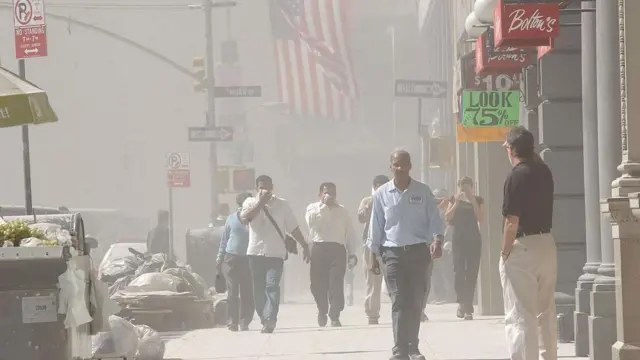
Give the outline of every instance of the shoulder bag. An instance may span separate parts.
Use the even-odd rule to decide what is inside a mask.
[[[295,239],[291,236],[287,234],[285,235],[281,230],[272,216],[266,207],[263,209],[265,214],[283,241],[287,252],[293,254],[298,254],[297,243]]]

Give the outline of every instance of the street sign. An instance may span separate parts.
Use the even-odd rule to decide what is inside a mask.
[[[16,59],[23,59],[47,56],[48,50],[47,43],[44,0],[14,0],[13,3],[15,42]]]
[[[227,126],[223,126],[219,127],[189,127],[189,141],[204,141],[208,142],[215,141],[232,141],[234,137],[234,131],[233,127]]]
[[[190,187],[190,158],[188,153],[169,153],[166,158],[167,176],[167,184],[169,188],[184,187]]]
[[[218,98],[240,98],[261,97],[261,86],[216,86],[214,89],[214,96]]]
[[[396,79],[395,84],[395,95],[399,97],[437,98],[446,98],[447,90],[447,83],[439,81],[408,80]]]

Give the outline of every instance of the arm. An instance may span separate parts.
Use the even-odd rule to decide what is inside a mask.
[[[217,263],[221,263],[224,258],[224,256],[226,253],[226,249],[230,236],[231,228],[228,219],[225,224],[225,228],[222,234],[218,253],[217,258]]]
[[[307,208],[305,216],[305,219],[310,229],[317,229],[321,228],[324,223],[324,220],[330,208],[322,202],[318,207],[315,203],[311,203]]]
[[[437,241],[443,242],[443,235],[444,231],[442,219],[438,208],[438,204],[430,190],[427,195],[427,200],[426,204],[427,208],[427,213],[429,217],[428,221],[429,223],[429,229],[431,230],[433,238]]]
[[[473,207],[478,223],[482,223],[484,220],[484,216],[483,199],[480,197],[475,197],[475,195],[472,199],[471,203]]]
[[[519,219],[522,214],[522,200],[523,182],[519,178],[517,173],[511,173],[505,182],[503,201],[503,215],[505,219],[502,246],[502,257],[505,261],[511,252],[517,233],[519,225]]]
[[[372,254],[379,254],[381,245],[383,244],[383,239],[385,235],[385,221],[383,205],[379,194],[374,194],[372,197],[372,207],[370,221],[369,232],[367,242],[367,246],[370,250]]]
[[[448,208],[445,213],[445,219],[448,224],[451,224],[454,218],[456,210],[457,210],[459,202],[455,199],[449,204]]]
[[[370,219],[371,214],[372,198],[370,197],[366,197],[364,198],[363,198],[359,206],[357,214],[358,214],[358,219],[361,224],[363,224],[367,223]]]
[[[345,242],[348,255],[355,254],[355,250],[356,250],[359,242],[351,220],[348,211],[342,207],[344,215],[345,237]]]
[[[260,212],[265,205],[267,201],[261,201],[255,198],[248,198],[243,202],[242,210],[240,216],[242,222],[246,224],[252,221]]]
[[[291,208],[287,202],[285,207],[287,207],[286,211],[285,222],[285,231],[291,234],[292,237],[304,248],[309,248],[300,229],[297,221],[295,217]]]

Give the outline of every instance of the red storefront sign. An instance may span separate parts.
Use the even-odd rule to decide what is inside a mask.
[[[560,29],[560,3],[523,3],[505,4],[505,0],[500,0],[495,8],[494,27],[494,35],[496,47],[526,47],[549,46],[549,40],[558,36]]]
[[[498,73],[520,72],[520,70],[531,63],[533,58],[532,53],[523,51],[523,49],[514,47],[506,47],[499,49],[495,49],[489,39],[490,35],[485,31],[476,41],[476,63],[475,70],[477,74],[482,75]]]
[[[553,50],[554,43],[554,39],[549,39],[549,44],[545,46],[538,46],[537,49],[537,58],[540,59]]]

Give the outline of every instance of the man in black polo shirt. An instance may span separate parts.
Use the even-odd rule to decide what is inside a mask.
[[[556,310],[554,298],[557,275],[557,256],[555,242],[551,234],[553,210],[554,181],[550,169],[534,151],[534,137],[525,127],[515,127],[510,130],[504,144],[513,167],[504,184],[503,215],[505,219],[500,266],[500,272],[504,297],[506,333],[511,360],[557,360]]]

